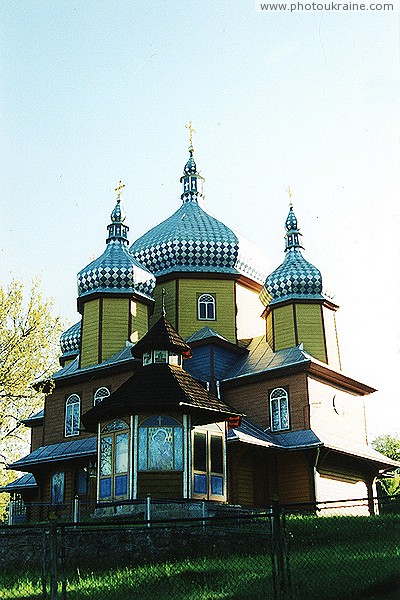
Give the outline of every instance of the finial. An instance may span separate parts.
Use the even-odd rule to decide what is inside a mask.
[[[194,151],[193,142],[193,133],[197,132],[196,131],[193,126],[192,121],[190,121],[189,124],[185,125],[186,128],[189,129],[189,138],[190,142],[189,151],[192,152]]]
[[[123,188],[126,187],[124,183],[123,185],[121,180],[120,180],[118,185],[115,189],[115,190],[117,193],[117,198],[119,202],[120,200],[121,193]]]
[[[165,298],[166,292],[165,288],[162,288],[162,316],[166,317],[165,302]]]
[[[289,206],[292,207],[293,207],[292,197],[293,195],[292,191],[289,185],[287,189],[288,190],[286,190],[289,195],[290,201]]]

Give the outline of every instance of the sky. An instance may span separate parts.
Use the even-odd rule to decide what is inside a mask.
[[[13,275],[28,284],[39,274],[44,295],[54,297],[55,309],[70,324],[76,323],[76,273],[104,250],[107,224],[116,200],[114,189],[121,179],[126,185],[123,198],[131,242],[180,208],[180,177],[188,155],[188,121],[193,120],[196,164],[205,178],[206,210],[255,243],[267,256],[266,272],[275,269],[284,259],[284,227],[289,200],[286,190],[289,185],[305,248],[305,257],[322,271],[324,284],[340,307],[337,315],[343,372],[379,389],[366,401],[369,436],[400,431],[400,400],[397,381],[400,364],[399,294],[400,290],[399,187],[399,0],[390,11],[255,11],[254,0],[170,0],[146,2],[127,0],[16,0],[0,3],[0,105],[1,161],[0,282],[7,283]]]

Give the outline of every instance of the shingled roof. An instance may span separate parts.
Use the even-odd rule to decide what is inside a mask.
[[[107,419],[129,414],[136,414],[146,412],[157,412],[176,411],[189,414],[195,417],[198,424],[205,424],[225,420],[231,416],[239,416],[240,414],[204,388],[202,384],[178,366],[166,364],[153,364],[143,367],[109,396],[82,416],[82,422],[88,431],[96,431],[97,423]]]
[[[178,354],[183,354],[187,356],[191,356],[191,350],[180,335],[176,331],[163,314],[161,317],[147,333],[131,349],[132,355],[136,358],[141,358],[144,352],[152,350],[168,350],[176,352]]]

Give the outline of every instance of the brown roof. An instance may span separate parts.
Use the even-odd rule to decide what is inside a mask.
[[[134,357],[139,358],[147,351],[156,349],[161,350],[169,350],[179,354],[186,353],[191,353],[190,348],[163,315],[145,335],[132,348],[131,352]]]
[[[143,367],[109,396],[82,416],[82,422],[88,431],[96,431],[97,423],[104,420],[128,414],[136,414],[144,412],[162,412],[174,410],[195,416],[199,423],[208,423],[217,422],[240,414],[204,388],[202,384],[178,366],[166,364],[152,364]]]

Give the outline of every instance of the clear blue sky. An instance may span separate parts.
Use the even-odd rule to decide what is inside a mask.
[[[267,255],[271,271],[283,260],[283,225],[288,209],[287,185],[293,187],[295,208],[304,238],[307,258],[322,270],[326,284],[341,307],[337,317],[345,372],[381,389],[367,402],[370,434],[400,430],[400,401],[397,378],[400,365],[399,272],[400,261],[398,192],[399,186],[398,107],[399,57],[398,10],[390,12],[350,12],[256,13],[252,0],[134,2],[130,1],[14,0],[0,5],[1,49],[1,191],[0,260],[1,278],[7,281],[12,273],[26,281],[40,273],[45,294],[53,296],[59,313],[76,322],[76,273],[104,249],[106,230],[115,197],[113,190],[120,178],[126,185],[124,200],[131,241],[180,207],[180,176],[187,157],[188,135],[184,126],[191,118],[195,126],[196,161],[206,179],[206,209],[260,246]]]

